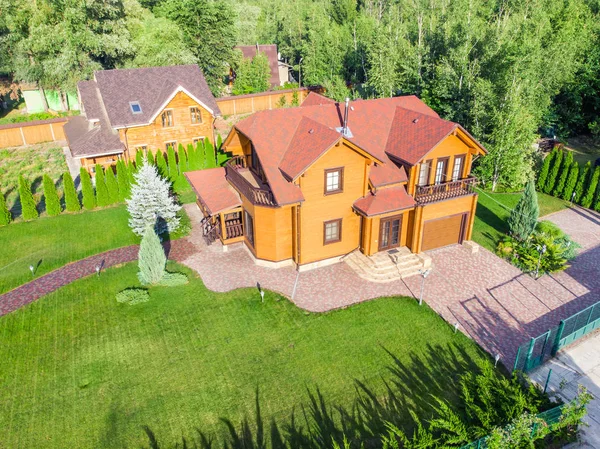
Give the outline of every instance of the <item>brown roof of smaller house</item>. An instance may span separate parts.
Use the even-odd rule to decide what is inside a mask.
[[[354,203],[354,208],[361,214],[368,216],[378,215],[410,208],[414,207],[416,203],[412,197],[408,194],[403,186],[399,186],[379,190],[374,194],[370,194],[365,197],[361,198]]]
[[[239,49],[242,53],[245,59],[252,59],[260,52],[264,53],[268,59],[270,71],[270,83],[272,87],[279,86],[280,82],[278,64],[278,53],[276,44],[268,44],[266,45],[258,45],[236,46],[235,49]]]
[[[241,205],[241,200],[239,195],[228,182],[225,177],[225,169],[220,167],[210,169],[188,172],[185,175],[199,199],[207,209],[208,214],[212,216],[221,212]]]
[[[302,107],[313,106],[331,104],[335,104],[335,101],[319,94],[311,91],[304,100],[301,105]]]
[[[117,134],[112,132],[110,128],[104,123],[92,124],[83,116],[77,116],[71,118],[63,127],[71,152],[74,157],[88,157],[100,155],[106,155],[122,153],[125,149]]]
[[[179,91],[183,91],[191,95],[216,116],[220,115],[220,110],[208,86],[200,69],[197,65],[178,65],[174,66],[107,70],[95,72],[95,79],[99,93],[111,126],[117,128],[146,124],[165,107],[167,102]],[[131,108],[131,102],[139,102],[142,112],[134,115]],[[83,98],[84,103],[91,100]]]
[[[98,90],[97,83],[93,80],[86,80],[78,83],[79,95],[85,115],[88,120],[100,120],[104,116]]]

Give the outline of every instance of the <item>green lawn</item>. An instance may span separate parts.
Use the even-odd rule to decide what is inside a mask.
[[[498,242],[508,231],[506,220],[509,216],[510,212],[516,205],[522,193],[491,193],[478,189],[479,194],[475,220],[473,230],[472,239],[479,244],[491,251],[495,251]],[[538,202],[540,210],[540,217],[544,216],[563,209],[567,207],[569,203],[561,199],[538,192]]]
[[[196,429],[212,434],[226,431],[222,419],[231,419],[236,429],[245,415],[253,426],[257,389],[267,439],[272,434],[271,418],[280,425],[288,420],[294,407],[299,426],[305,422],[299,405],[308,403],[307,391],[320,391],[328,407],[341,403],[348,411],[355,403],[357,382],[362,382],[376,398],[383,399],[386,381],[397,409],[382,418],[401,415],[399,425],[409,427],[408,411],[412,409],[422,416],[431,416],[432,395],[455,401],[457,375],[474,368],[474,361],[485,355],[470,339],[454,330],[430,309],[409,298],[388,298],[375,300],[325,314],[308,314],[274,293],[267,292],[263,304],[256,289],[243,289],[225,294],[210,293],[189,270],[190,284],[177,288],[156,287],[151,290],[151,302],[130,306],[116,303],[114,295],[119,290],[136,284],[136,264],[129,264],[74,283],[22,309],[0,318],[0,448],[111,448],[140,447],[148,442],[142,426],[148,426],[164,447],[196,433]]]

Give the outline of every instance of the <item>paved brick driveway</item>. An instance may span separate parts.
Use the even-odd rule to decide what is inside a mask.
[[[558,324],[560,319],[580,310],[597,301],[600,284],[598,269],[600,258],[600,215],[580,208],[575,208],[556,213],[546,218],[556,223],[573,237],[583,247],[580,254],[569,269],[556,275],[545,276],[536,281],[485,249],[473,255],[458,245],[429,252],[435,267],[425,284],[425,301],[445,319],[452,324],[458,321],[461,330],[469,335],[492,354],[500,354],[503,362],[508,366],[512,366],[517,347],[532,336],[536,336]],[[420,276],[385,284],[367,282],[359,277],[344,263],[299,274],[293,268],[271,269],[254,266],[250,257],[241,246],[228,252],[223,252],[218,244],[206,247],[198,234],[194,232],[190,239],[199,250],[183,262],[199,273],[208,288],[215,291],[228,291],[239,287],[260,286],[291,297],[298,276],[296,289],[293,301],[300,307],[310,311],[320,312],[342,307],[381,296],[400,295],[418,296],[421,283]],[[193,222],[200,221],[199,211],[193,204],[185,207]]]

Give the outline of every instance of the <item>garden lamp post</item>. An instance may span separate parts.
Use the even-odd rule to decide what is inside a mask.
[[[419,300],[419,305],[422,305],[423,298],[424,286],[425,280],[430,273],[431,271],[431,269],[424,270],[420,269],[419,272],[419,273],[422,277],[422,282]]]
[[[261,302],[265,303],[264,302],[264,297],[265,293],[264,290],[261,290],[260,293],[261,298]]]
[[[30,265],[29,268],[32,275],[33,278],[35,275],[35,267],[32,265]]]
[[[540,278],[539,277],[539,270],[543,254],[547,251],[547,248],[545,244],[540,247],[541,246],[537,245],[537,249],[539,253],[539,257],[536,270],[536,279]]]
[[[97,265],[95,268],[98,278],[100,274],[100,269],[101,269],[100,265]]]

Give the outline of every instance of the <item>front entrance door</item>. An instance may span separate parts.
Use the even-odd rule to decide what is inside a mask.
[[[380,226],[379,251],[387,250],[393,248],[400,246],[400,236],[402,225],[402,215],[380,219]]]

